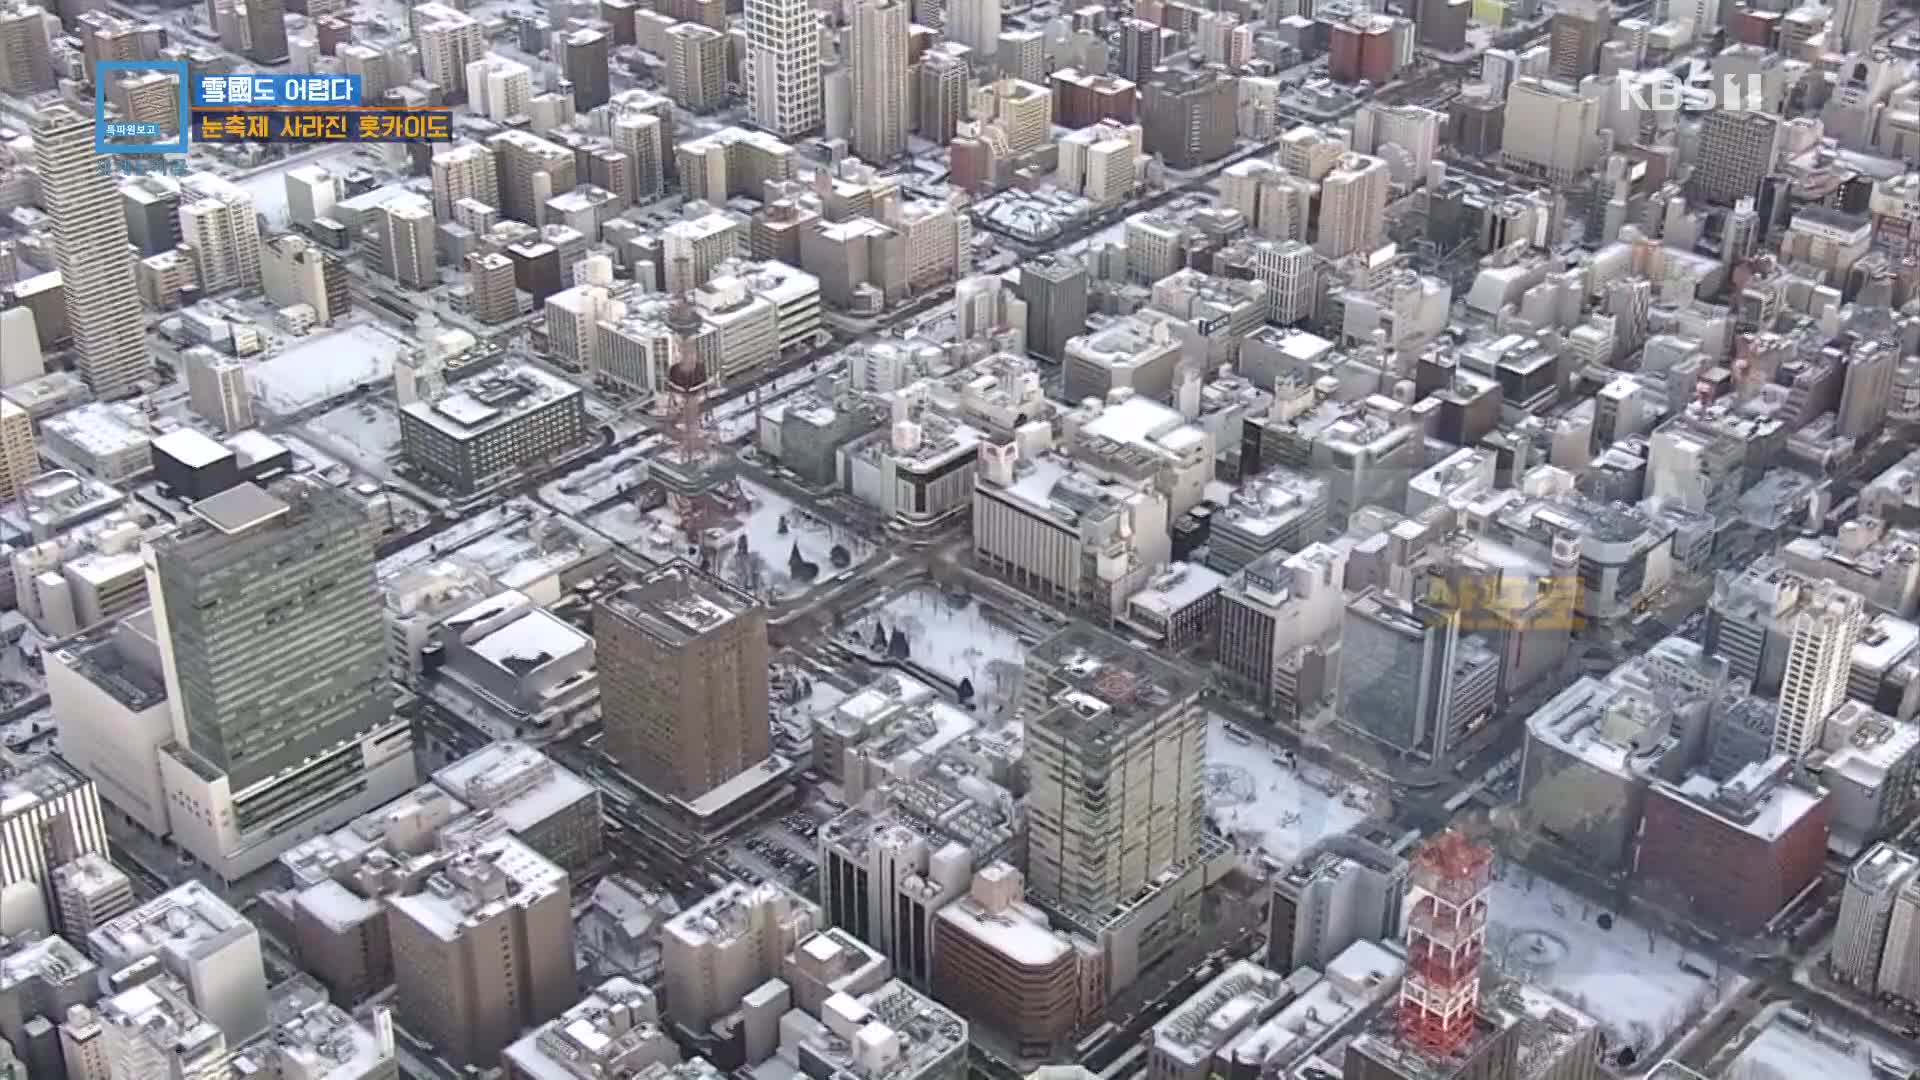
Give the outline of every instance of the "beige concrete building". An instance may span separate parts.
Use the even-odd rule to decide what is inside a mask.
[[[715,790],[768,758],[770,749],[767,670],[768,652],[765,614],[753,597],[683,563],[676,563],[600,602],[594,621],[607,745],[623,770],[660,796],[692,801]]]
[[[0,498],[12,499],[18,497],[25,485],[40,473],[32,419],[28,412],[10,400],[0,398]]]
[[[853,103],[852,151],[863,160],[876,164],[888,162],[906,152],[910,110],[908,87],[908,39],[909,15],[906,0],[856,0],[850,13],[849,53]]]
[[[491,1066],[520,1031],[556,1016],[576,1001],[569,885],[564,871],[516,839],[501,836],[455,856],[412,894],[387,898],[400,1019],[410,1031],[435,1045],[449,1062]]]
[[[1385,233],[1385,208],[1391,192],[1391,179],[1387,163],[1379,158],[1362,154],[1346,154],[1321,179],[1320,212],[1315,247],[1320,254],[1329,258],[1339,258],[1350,254],[1371,252],[1382,243]]]
[[[699,200],[718,205],[737,195],[764,202],[767,183],[790,180],[795,176],[795,155],[789,145],[766,133],[729,126],[709,135],[679,144],[675,151],[681,182],[688,200]]]
[[[714,1019],[736,1008],[748,992],[780,974],[785,957],[801,940],[820,927],[820,910],[808,901],[774,883],[750,886],[734,881],[669,920],[660,930],[661,959],[664,972],[668,1015],[673,1023],[692,1031],[704,1030]]]
[[[541,225],[546,201],[555,195],[573,190],[577,183],[577,169],[574,151],[524,131],[514,130],[494,135],[487,143],[498,159],[499,208],[505,215],[528,224]]]
[[[727,80],[728,39],[724,33],[696,23],[682,22],[667,29],[668,94],[676,104],[691,112],[702,113],[714,110],[722,104]]]
[[[0,91],[22,95],[55,88],[55,75],[51,62],[51,46],[48,34],[46,9],[34,4],[10,3],[0,8]]]
[[[513,262],[506,256],[497,252],[469,254],[467,262],[468,314],[482,324],[493,325],[510,320],[519,314]]]
[[[444,89],[449,97],[464,95],[467,90],[466,77],[469,65],[485,55],[487,42],[484,31],[479,22],[464,12],[442,3],[432,2],[413,6],[408,12],[419,54],[422,76]]]
[[[499,208],[498,172],[493,152],[485,145],[470,142],[449,148],[436,150],[430,161],[433,206],[436,219],[443,222],[453,219],[453,205],[461,199],[472,198],[490,207]]]

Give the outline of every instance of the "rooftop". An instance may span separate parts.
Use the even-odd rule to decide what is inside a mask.
[[[418,401],[402,407],[403,413],[454,438],[468,439],[499,427],[552,402],[579,395],[581,391],[570,382],[530,364],[509,362],[465,382],[434,402]]]
[[[97,970],[95,963],[62,937],[24,935],[11,939],[0,939],[9,947],[0,958],[0,995],[13,996],[24,983],[36,983],[58,987],[83,987],[95,977]]]
[[[597,797],[595,787],[536,749],[518,741],[501,741],[492,743],[434,773],[432,782],[471,808],[490,811],[516,831],[535,826],[563,810]]]
[[[1120,739],[1139,726],[1150,723],[1169,710],[1184,708],[1197,698],[1200,687],[1189,673],[1164,661],[1144,647],[1085,623],[1077,623],[1036,644],[1027,654],[1027,679],[1039,679],[1053,705],[1028,723],[1072,732],[1076,741],[1097,744]]]
[[[93,951],[117,969],[146,956],[163,953],[184,959],[207,955],[257,933],[249,921],[200,882],[192,881],[168,891],[91,932],[89,939]]]
[[[668,1038],[658,1023],[656,998],[646,987],[622,976],[608,979],[559,1016],[527,1033],[503,1051],[513,1070],[534,1080],[593,1080],[608,1075],[628,1057]]]
[[[677,562],[659,569],[603,601],[605,608],[664,644],[678,647],[714,631],[735,618],[759,609],[757,601],[750,595],[687,563]]]
[[[1243,959],[1235,963],[1152,1027],[1152,1040],[1156,1051],[1192,1067],[1206,1062],[1244,1029],[1258,1022],[1298,992],[1289,978]]]
[[[0,763],[0,821],[7,820],[91,783],[88,779],[55,755],[50,754],[19,765]]]
[[[456,855],[426,881],[426,887],[417,893],[387,898],[394,911],[405,916],[445,941],[456,940],[469,928],[507,908],[529,907],[557,893],[564,895],[568,884],[565,872],[515,838],[497,837]]]

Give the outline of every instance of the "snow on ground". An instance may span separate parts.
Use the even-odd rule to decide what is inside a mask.
[[[1492,887],[1486,956],[1509,975],[1549,988],[1602,1022],[1611,1046],[1635,1045],[1643,1054],[1745,983],[1743,978],[1728,970],[1715,987],[1716,966],[1667,937],[1615,912],[1608,911],[1524,869],[1508,867]],[[1603,913],[1612,919],[1610,929],[1602,929],[1598,922]]]
[[[325,450],[317,446],[313,442],[282,431],[272,437],[286,447],[295,458],[305,462],[320,478],[339,485],[350,477],[350,468]]]
[[[1244,743],[1230,734],[1228,723],[1218,715],[1209,718],[1205,780],[1210,817],[1222,833],[1233,839],[1241,850],[1259,850],[1271,867],[1289,865],[1319,840],[1351,830],[1369,816],[1374,801],[1367,790],[1308,763],[1287,764],[1276,748],[1255,737]]]
[[[620,494],[623,486],[640,480],[646,475],[643,461],[662,441],[656,437],[646,439],[612,456],[543,486],[540,491],[541,500],[563,514],[583,515],[599,504]]]
[[[359,323],[337,332],[306,337],[275,356],[247,368],[248,389],[271,412],[284,415],[306,408],[364,385],[392,378],[392,359],[407,343],[373,323]]]
[[[844,577],[858,570],[875,552],[867,541],[795,506],[783,496],[747,479],[740,479],[740,499],[733,509],[733,520],[719,527],[724,537],[717,547],[719,555],[715,572],[724,579],[767,600],[781,602],[818,585]],[[593,516],[587,523],[606,537],[658,562],[666,562],[683,556],[687,545],[671,507],[641,513],[630,503],[619,503]],[[796,580],[789,571],[789,560],[796,545],[803,559],[816,565],[812,580]],[[835,567],[830,554],[837,545],[845,548],[850,560],[845,567]]]
[[[889,635],[897,627],[905,637],[910,650],[909,663],[956,685],[964,678],[972,682],[981,711],[989,713],[992,702],[1009,700],[1017,692],[1026,648],[1013,622],[975,597],[950,597],[935,586],[921,585],[892,598],[874,612],[857,620],[854,629],[869,635],[875,620],[884,625]]]
[[[1920,1061],[1920,1053],[1909,1047],[1901,1053],[1850,1032],[1839,1032],[1819,1025],[1805,1031],[1778,1014],[1753,1042],[1742,1051],[1725,1074],[1731,1080],[1802,1080],[1807,1077],[1822,1080],[1875,1080],[1874,1060],[1880,1060],[1887,1068],[1877,1075],[1903,1076]]]
[[[430,563],[441,557],[441,553],[456,550],[485,535],[524,521],[532,514],[529,505],[515,501],[487,510],[478,515],[458,521],[432,538],[423,540],[381,559],[377,566],[377,576],[383,583],[411,569]]]
[[[365,400],[345,405],[325,413],[308,424],[330,447],[350,456],[353,464],[365,472],[378,476],[388,475],[390,461],[399,451],[401,437],[397,413],[388,401]]]

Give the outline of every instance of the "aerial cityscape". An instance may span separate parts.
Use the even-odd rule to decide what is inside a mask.
[[[0,1080],[1920,1080],[1920,0],[429,0],[0,0]]]

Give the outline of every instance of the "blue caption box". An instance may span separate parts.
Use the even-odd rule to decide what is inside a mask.
[[[204,75],[193,78],[191,103],[194,108],[265,107],[304,107],[323,108],[361,105],[361,81],[356,75],[273,74],[251,74],[247,75]]]

